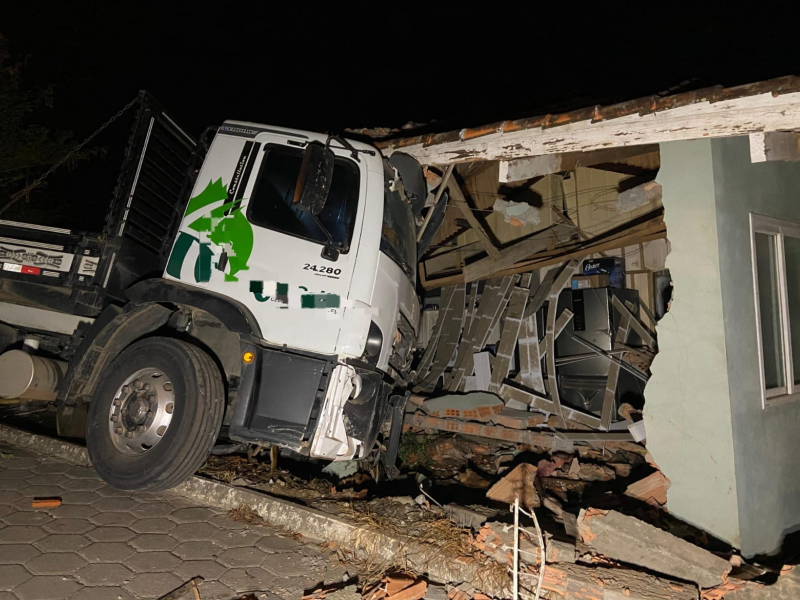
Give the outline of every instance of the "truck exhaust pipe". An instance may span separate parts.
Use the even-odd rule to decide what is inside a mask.
[[[14,398],[49,401],[56,399],[58,387],[67,370],[68,362],[37,356],[21,350],[12,350],[0,355],[0,398],[7,399]]]

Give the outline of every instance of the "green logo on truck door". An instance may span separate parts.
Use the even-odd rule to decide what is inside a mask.
[[[219,178],[216,182],[211,181],[201,193],[190,199],[184,218],[194,214],[198,217],[188,224],[188,228],[199,233],[196,237],[185,231],[180,231],[167,265],[166,272],[171,276],[179,279],[184,262],[190,249],[195,243],[199,244],[199,255],[195,262],[194,277],[196,282],[206,282],[210,280],[213,254],[209,245],[216,245],[220,250],[218,257],[223,251],[227,252],[230,269],[225,275],[225,281],[238,281],[236,274],[247,269],[253,246],[253,232],[250,224],[242,213],[241,204],[229,199],[226,187]],[[221,202],[222,204],[212,209],[208,208]]]

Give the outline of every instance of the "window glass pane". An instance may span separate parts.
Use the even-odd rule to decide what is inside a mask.
[[[770,389],[785,386],[781,328],[778,272],[777,265],[776,236],[756,232],[755,236],[756,260],[762,340],[763,361],[766,388]]]
[[[384,210],[380,250],[388,255],[394,262],[400,266],[413,283],[416,283],[417,245],[413,215],[409,202],[404,200],[397,189],[392,190],[391,186],[394,174],[385,164],[384,173]]]
[[[303,211],[293,203],[294,192],[302,158],[302,151],[298,149],[278,147],[267,147],[261,169],[248,209],[248,220],[255,225],[265,227],[323,244],[327,242],[327,237],[309,213]],[[333,245],[346,252],[351,238],[357,209],[359,186],[358,167],[349,159],[337,156],[329,193],[324,209],[318,216],[333,238]]]
[[[786,264],[787,294],[789,309],[789,319],[791,335],[792,359],[795,383],[800,385],[800,239],[784,236],[785,260]]]

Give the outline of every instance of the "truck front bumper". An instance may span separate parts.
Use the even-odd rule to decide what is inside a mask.
[[[274,443],[305,455],[330,461],[362,458],[372,449],[389,411],[389,395],[392,387],[383,380],[381,374],[338,362],[336,357],[313,355],[263,347],[244,341],[241,350],[253,353],[253,360],[243,365],[241,382],[231,407],[232,412],[229,428],[229,437],[234,440],[252,443]]]

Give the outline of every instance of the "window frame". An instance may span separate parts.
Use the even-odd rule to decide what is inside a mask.
[[[800,224],[766,216],[750,213],[751,260],[753,272],[753,281],[755,297],[755,307],[757,330],[757,343],[762,403],[764,409],[800,400],[800,384],[795,383],[790,319],[784,237],[800,239]],[[767,389],[764,362],[764,355],[757,259],[756,250],[756,233],[775,236],[778,285],[778,299],[780,327],[783,355],[784,386]]]
[[[261,161],[255,179],[253,188],[249,198],[245,212],[245,217],[252,226],[271,231],[283,235],[308,242],[320,246],[328,246],[325,242],[294,234],[280,229],[276,227],[255,222],[251,217],[251,211],[257,201],[257,193],[264,170],[267,166],[268,153],[272,151],[286,151],[290,154],[294,154],[299,150],[301,158],[303,149],[294,146],[275,142],[269,142],[264,145]],[[352,243],[356,230],[359,212],[362,202],[361,194],[363,185],[361,168],[358,163],[347,156],[334,153],[335,161],[342,160],[355,169],[357,187],[355,196],[356,203],[352,221],[347,231],[345,247],[332,246],[342,255],[348,255],[352,248]]]

